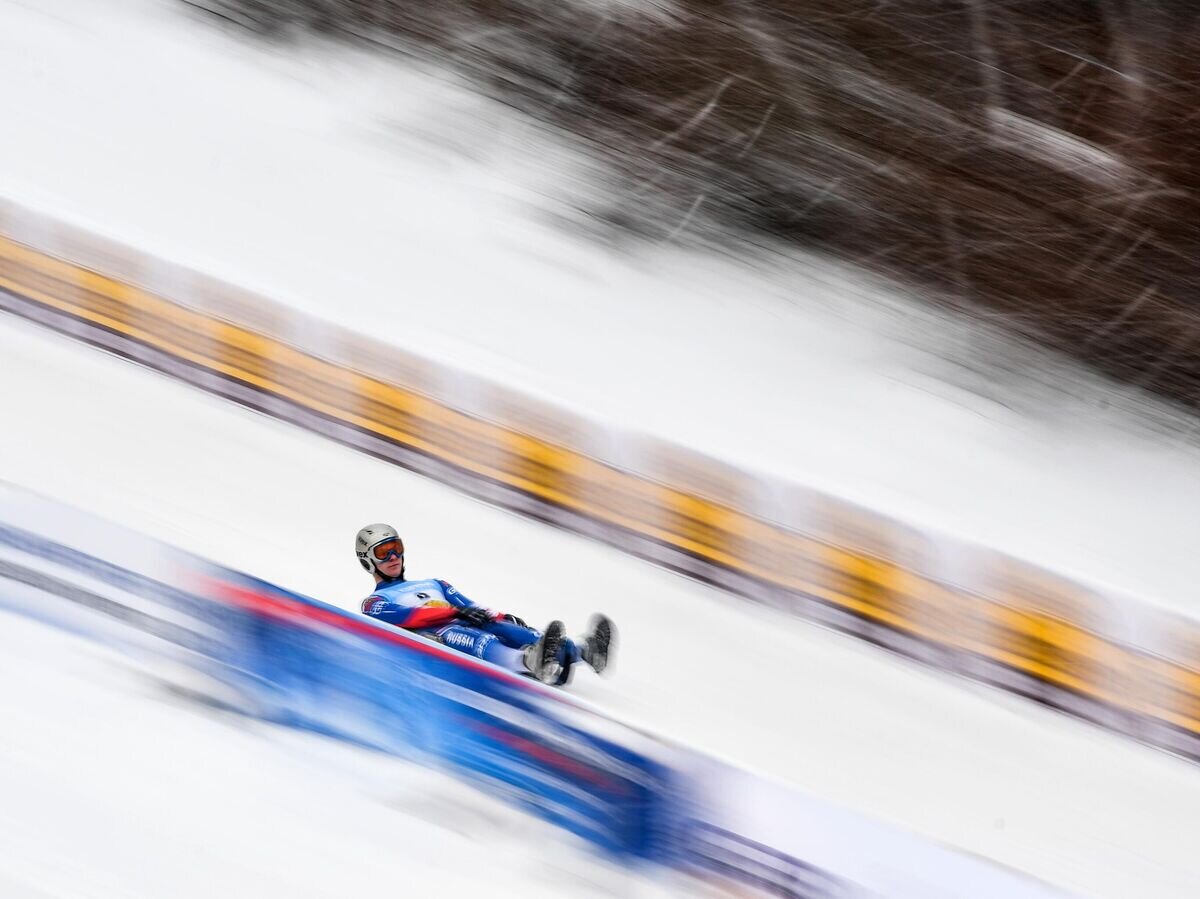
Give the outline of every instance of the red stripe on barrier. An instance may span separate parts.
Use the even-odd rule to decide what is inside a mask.
[[[606,789],[628,793],[628,788],[622,780],[598,770],[590,765],[535,741],[470,719],[464,719],[466,724],[492,739],[505,744],[529,757],[552,766],[577,778]]]

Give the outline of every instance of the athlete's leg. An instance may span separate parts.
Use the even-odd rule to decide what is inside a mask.
[[[485,626],[486,631],[494,635],[505,645],[517,649],[522,648],[536,642],[542,633],[534,628],[525,627],[506,621],[494,621]]]
[[[582,656],[581,652],[577,644],[569,638],[565,638],[563,642],[563,660],[572,664],[581,660]]]
[[[541,636],[541,632],[532,628],[521,626],[507,621],[498,621],[488,624],[486,628],[487,632],[493,634],[506,645],[516,649],[520,649],[533,643]],[[563,650],[559,660],[563,665],[581,660],[581,653],[575,642],[565,637],[563,643]]]
[[[449,647],[484,660],[503,668],[519,673],[528,673],[522,649],[506,646],[496,634],[459,624],[453,624],[436,630],[440,642]],[[536,642],[536,637],[531,642]]]

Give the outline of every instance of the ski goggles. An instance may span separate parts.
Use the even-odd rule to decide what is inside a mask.
[[[403,560],[404,554],[403,544],[398,539],[390,539],[377,544],[371,548],[371,553],[376,562],[386,562],[395,556]]]

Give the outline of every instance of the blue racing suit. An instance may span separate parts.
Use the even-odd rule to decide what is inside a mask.
[[[461,609],[477,606],[447,582],[438,578],[412,581],[400,580],[382,581],[362,603],[362,613],[381,621],[433,638],[449,647],[519,673],[528,673],[524,661],[524,648],[536,642],[541,636],[540,631],[505,620],[503,614],[492,613],[492,621],[479,628],[457,620]],[[578,661],[581,655],[573,641],[564,640],[564,665]]]

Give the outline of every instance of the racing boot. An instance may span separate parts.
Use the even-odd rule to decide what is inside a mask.
[[[587,633],[576,641],[581,659],[599,674],[604,672],[607,667],[614,647],[615,629],[610,619],[602,614],[594,614],[590,619]]]
[[[565,628],[562,622],[555,620],[548,625],[537,641],[525,648],[524,663],[530,674],[543,684],[556,685],[564,680],[565,670],[561,660],[563,643],[565,636]]]

